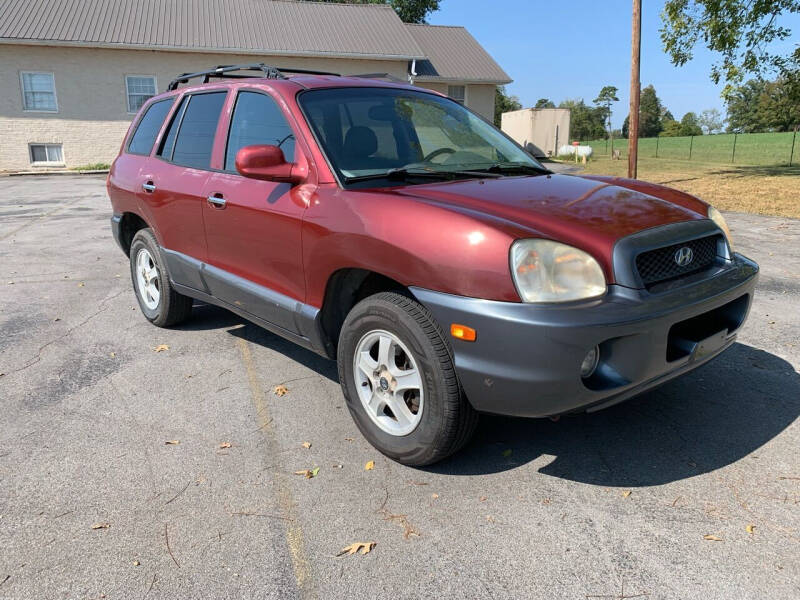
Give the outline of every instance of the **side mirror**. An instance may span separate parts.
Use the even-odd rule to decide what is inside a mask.
[[[287,162],[282,150],[278,146],[270,145],[252,145],[241,148],[237,153],[235,159],[235,166],[238,172],[245,177],[262,180],[289,183],[300,183],[304,178],[295,164]]]

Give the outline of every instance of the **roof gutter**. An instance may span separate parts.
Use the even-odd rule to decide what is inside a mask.
[[[80,41],[48,40],[13,38],[1,37],[0,44],[62,47],[95,48],[126,50],[151,51],[155,50],[172,52],[246,55],[321,58],[340,58],[386,60],[414,60],[426,58],[423,56],[413,56],[401,54],[388,54],[306,51],[291,51],[270,49],[202,47],[183,47],[164,45],[119,43]]]

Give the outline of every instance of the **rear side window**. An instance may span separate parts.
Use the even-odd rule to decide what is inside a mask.
[[[142,155],[149,155],[162,124],[173,103],[173,99],[168,99],[152,103],[139,122],[127,150],[131,153]]]
[[[174,121],[171,128],[177,126],[177,133],[172,150],[172,162],[184,166],[200,169],[209,169],[213,144],[218,121],[226,96],[227,92],[214,92],[216,93],[194,94],[183,101],[187,103],[180,113],[180,118]]]
[[[245,146],[260,144],[277,146],[281,148],[287,161],[293,162],[295,154],[295,136],[279,106],[270,96],[256,92],[243,91],[238,94],[230,127],[225,163],[225,171],[235,171],[235,158],[238,151]]]
[[[190,96],[185,96],[181,101],[180,105],[174,114],[171,122],[163,139],[157,155],[168,160],[172,160],[174,145],[177,133],[181,123]]]

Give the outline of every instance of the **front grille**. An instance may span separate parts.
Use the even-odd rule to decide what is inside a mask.
[[[722,235],[713,235],[644,252],[636,257],[636,266],[638,273],[644,284],[648,286],[694,273],[705,269],[713,265],[716,259],[718,244],[721,240]],[[676,260],[676,253],[680,250],[688,247],[692,251],[693,259],[685,265],[680,265]]]

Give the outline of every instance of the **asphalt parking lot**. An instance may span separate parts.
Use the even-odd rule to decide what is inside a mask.
[[[215,307],[198,306],[190,323],[172,330],[156,329],[141,316],[132,291],[127,260],[112,240],[104,178],[95,176],[3,177],[0,221],[0,598],[532,598],[799,598],[800,587],[800,220],[728,214],[737,248],[763,266],[757,298],[737,344],[713,362],[654,391],[603,412],[551,421],[485,417],[472,443],[454,458],[428,469],[405,468],[382,457],[361,438],[344,405],[333,364]],[[345,545],[376,541],[369,555],[335,556]],[[316,467],[319,474],[310,480],[293,472]],[[289,388],[283,397],[273,393],[278,384]]]

